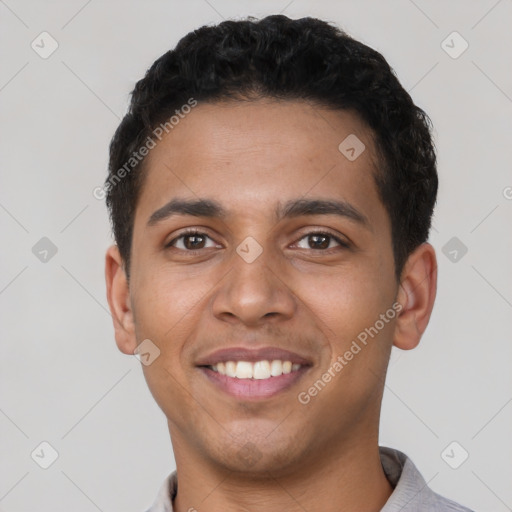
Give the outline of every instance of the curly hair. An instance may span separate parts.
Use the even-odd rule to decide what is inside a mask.
[[[426,113],[416,106],[385,59],[380,53],[356,40],[337,27],[324,21],[309,17],[293,20],[283,15],[272,15],[259,20],[252,17],[239,21],[228,20],[214,26],[204,26],[184,36],[176,46],[155,61],[133,90],[129,109],[113,136],[110,146],[109,175],[105,181],[106,200],[115,239],[129,275],[130,252],[136,205],[143,181],[144,158],[134,166],[131,172],[123,173],[123,179],[113,180],[122,167],[143,144],[155,128],[193,97],[196,101],[213,102],[225,100],[248,101],[266,97],[281,100],[297,99],[308,101],[335,110],[350,110],[357,113],[373,133],[380,163],[374,177],[379,196],[390,218],[395,270],[397,280],[410,253],[428,238],[438,185],[435,149],[431,134],[432,124]]]

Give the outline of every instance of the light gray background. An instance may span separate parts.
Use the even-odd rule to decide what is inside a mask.
[[[103,272],[104,252],[111,241],[105,203],[93,197],[92,190],[104,182],[108,143],[127,106],[130,91],[152,62],[192,29],[228,18],[283,12],[293,18],[311,15],[335,22],[352,35],[383,53],[412,97],[433,119],[439,156],[440,190],[431,240],[439,255],[438,297],[431,322],[417,350],[393,353],[383,405],[380,443],[406,451],[434,490],[481,512],[512,510],[512,377],[511,366],[512,259],[511,222],[512,202],[511,144],[512,78],[510,70],[512,4],[511,0],[449,1],[250,1],[245,0],[135,1],[42,1],[0,0],[0,50],[1,168],[0,213],[2,240],[0,276],[1,339],[0,446],[0,511],[141,511],[150,505],[164,477],[175,468],[165,419],[147,389],[138,360],[117,351],[106,300]],[[452,441],[457,441],[470,456],[458,469],[452,469],[440,455]],[[30,456],[42,441],[48,441],[60,455],[45,471]],[[60,44],[50,58],[42,59],[30,45],[45,30]],[[455,30],[470,44],[459,58],[449,57],[440,44]],[[33,255],[32,246],[47,236],[59,250],[46,264]],[[469,249],[454,263],[441,250],[455,236]],[[454,51],[461,48],[460,42],[448,40]],[[457,461],[460,449],[449,453]]]

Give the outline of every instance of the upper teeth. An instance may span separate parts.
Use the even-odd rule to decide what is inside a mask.
[[[299,364],[293,364],[289,361],[273,360],[271,361],[265,360],[253,362],[243,361],[233,362],[235,361],[219,362],[218,364],[210,366],[211,369],[223,375],[235,378],[244,379],[266,379],[272,376],[274,377],[289,373],[297,370],[302,366]]]

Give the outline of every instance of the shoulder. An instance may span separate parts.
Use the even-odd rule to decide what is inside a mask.
[[[475,512],[470,509],[449,499],[442,496],[432,491],[433,499],[433,506],[432,510],[443,512]]]
[[[381,512],[472,512],[474,511],[436,493],[431,489],[409,457],[398,450],[386,447],[379,447],[382,466],[387,478],[393,486],[394,490]]]
[[[150,508],[145,512],[173,512],[173,508],[172,501],[176,495],[177,489],[177,472],[173,471],[165,480],[159,489],[158,494],[155,500]]]

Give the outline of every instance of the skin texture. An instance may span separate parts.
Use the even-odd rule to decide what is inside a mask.
[[[423,244],[410,255],[399,282],[395,280],[390,220],[378,195],[373,175],[377,162],[371,132],[355,114],[315,107],[302,101],[260,101],[199,104],[147,155],[145,182],[138,201],[134,225],[129,285],[117,247],[110,247],[106,256],[107,295],[114,321],[116,342],[121,351],[131,355],[142,340],[149,339],[161,350],[160,356],[143,371],[151,392],[167,418],[177,466],[179,487],[174,510],[275,511],[340,511],[379,511],[393,491],[382,470],[378,450],[378,428],[384,380],[392,345],[409,350],[418,344],[432,313],[437,281],[435,250],[428,243]],[[256,348],[272,346],[297,352],[314,363],[294,386],[266,400],[239,400],[223,392],[207,380],[195,362],[218,349],[237,346]],[[276,222],[273,211],[279,203],[299,198],[344,200],[368,218],[368,226],[337,215],[306,215]],[[353,340],[396,303],[403,308],[308,404],[299,403],[297,393],[308,390],[349,348]],[[229,213],[224,219],[177,215],[147,227],[149,217],[173,198],[217,200]],[[366,150],[352,163],[338,149],[339,143],[353,133],[366,145]],[[264,250],[256,260],[248,264],[235,250],[248,235],[254,238]],[[186,253],[195,247],[184,237],[176,241],[174,247],[164,247],[191,226],[206,235],[196,254]],[[327,232],[349,244],[345,248],[331,238],[318,240],[310,235]],[[247,462],[247,452],[259,460]]]

